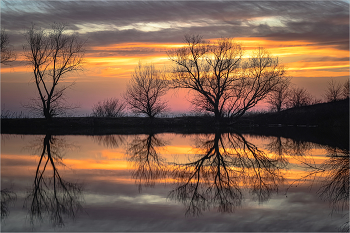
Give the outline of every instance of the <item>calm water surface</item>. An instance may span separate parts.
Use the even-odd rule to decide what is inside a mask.
[[[1,231],[91,231],[95,232],[114,231],[265,231],[330,232],[347,230],[349,218],[349,161],[348,150],[278,137],[261,137],[231,133],[227,134],[190,135],[170,134],[142,135],[66,136],[42,135],[37,136],[25,135],[1,135]]]

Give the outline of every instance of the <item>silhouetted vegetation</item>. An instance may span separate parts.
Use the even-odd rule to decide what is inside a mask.
[[[16,60],[16,56],[10,43],[9,37],[6,32],[5,29],[1,29],[1,50],[1,58],[0,63],[3,64],[8,64]]]
[[[325,98],[327,102],[331,102],[340,100],[341,98],[342,92],[342,88],[341,84],[334,82],[334,80],[330,80],[332,81],[328,82],[328,86],[325,93]]]
[[[98,103],[93,106],[92,115],[94,117],[109,117],[107,118],[114,117],[120,117],[124,115],[125,103],[124,103],[120,100],[116,98],[110,98]]]
[[[287,78],[282,82],[281,82],[277,85],[275,87],[271,93],[267,96],[267,103],[270,104],[271,108],[272,111],[276,111],[279,112],[287,107],[288,101],[289,98],[291,93],[290,88],[290,79],[287,79]]]
[[[58,134],[85,134],[89,135],[102,134],[125,134],[173,132],[184,133],[209,133],[214,131],[227,132],[235,130],[249,130],[250,132],[259,131],[266,131],[267,134],[270,127],[281,127],[280,131],[294,131],[301,128],[310,128],[329,134],[334,134],[345,135],[348,139],[349,125],[349,99],[328,103],[324,103],[296,108],[287,109],[280,112],[275,112],[251,114],[243,117],[238,121],[233,121],[229,118],[222,118],[218,124],[213,117],[207,116],[203,116],[164,118],[159,118],[151,119],[143,117],[100,118],[86,117],[62,118],[55,118],[50,122],[46,122],[45,119],[32,119],[28,118],[18,119],[2,119],[2,133],[39,134],[44,134],[47,132]]]
[[[184,88],[192,91],[195,96],[191,101],[196,110],[213,113],[216,119],[227,117],[237,119],[263,99],[278,85],[283,82],[285,70],[279,63],[277,58],[273,58],[267,51],[262,48],[257,49],[247,60],[242,60],[243,51],[240,45],[234,42],[232,38],[221,39],[214,43],[210,43],[202,39],[202,36],[185,36],[185,47],[173,50],[168,52],[169,58],[176,65],[173,72],[172,85],[175,88]]]
[[[143,66],[140,62],[133,74],[129,85],[126,90],[125,97],[126,102],[132,111],[137,114],[144,114],[152,118],[159,114],[164,112],[167,108],[167,103],[161,99],[166,93],[168,89],[168,83],[166,79],[164,74],[157,70],[155,68],[153,65],[149,65]]]
[[[92,109],[92,118],[72,118],[52,120],[53,116],[58,116],[75,107],[66,103],[64,96],[66,91],[72,84],[67,86],[61,85],[64,76],[68,73],[82,69],[84,50],[84,43],[74,34],[67,34],[65,24],[54,24],[51,31],[38,29],[33,25],[25,34],[27,43],[24,47],[24,55],[33,70],[34,78],[39,97],[26,106],[32,110],[50,121],[45,123],[38,119],[21,119],[12,120],[3,118],[18,118],[18,115],[5,111],[1,115],[4,132],[46,132],[51,130],[68,131],[90,134],[124,132],[141,128],[146,132],[153,128],[155,132],[174,131],[176,127],[181,131],[209,132],[215,129],[264,126],[272,124],[293,125],[309,125],[325,127],[340,126],[348,126],[348,115],[349,80],[342,86],[334,81],[330,82],[325,94],[327,101],[334,102],[333,105],[317,104],[317,100],[304,88],[291,88],[290,78],[285,77],[285,70],[278,60],[262,48],[258,48],[249,58],[243,59],[244,52],[240,44],[235,43],[232,38],[225,38],[212,42],[203,40],[201,36],[185,36],[185,46],[168,52],[169,59],[174,63],[174,68],[171,73],[158,70],[152,65],[143,65],[139,63],[134,72],[132,78],[124,95],[125,103],[116,98],[106,99],[95,104]],[[126,105],[134,114],[143,114],[153,119],[168,110],[167,102],[162,99],[170,88],[184,88],[193,92],[194,97],[191,101],[195,109],[202,113],[210,113],[206,116],[160,119],[156,121],[149,121],[145,119],[129,117],[124,120]],[[261,101],[266,101],[276,113],[252,114],[246,117],[243,115]],[[10,49],[8,37],[3,29],[1,35],[2,56],[10,53],[8,61],[15,59]],[[7,60],[2,58],[2,62]]]
[[[77,36],[73,34],[69,35],[65,33],[66,28],[65,25],[59,24],[54,24],[50,32],[40,29],[36,29],[34,25],[25,33],[27,45],[24,45],[24,55],[28,63],[32,68],[34,77],[34,81],[40,97],[31,101],[26,107],[49,120],[53,117],[64,114],[69,109],[75,108],[67,104],[64,97],[65,91],[73,84],[66,86],[62,85],[61,82],[65,75],[73,71],[81,70],[82,66],[84,50],[84,42],[79,40]]]
[[[261,126],[275,125],[275,126],[279,124],[285,126],[290,125],[294,126],[301,125],[305,126],[322,127],[343,127],[337,130],[348,130],[349,126],[349,99],[344,99],[346,100],[342,100],[329,103],[321,103],[308,106],[296,107],[284,110],[278,113],[276,112],[259,113],[254,115],[248,116],[246,118]]]
[[[348,99],[349,97],[349,89],[350,85],[349,84],[349,80],[348,80],[343,84],[342,95],[343,99]]]
[[[313,99],[311,95],[306,89],[302,88],[292,88],[290,91],[289,98],[288,96],[287,104],[288,108],[293,108],[311,105],[313,100]]]

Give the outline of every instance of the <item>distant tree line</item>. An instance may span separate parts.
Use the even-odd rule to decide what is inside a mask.
[[[274,57],[263,48],[259,48],[251,54],[247,55],[241,45],[230,38],[224,38],[214,41],[207,41],[198,35],[186,35],[184,39],[185,45],[177,49],[170,50],[166,53],[174,66],[165,71],[157,70],[154,65],[138,63],[125,92],[121,98],[113,98],[100,101],[93,106],[91,115],[95,117],[117,117],[124,116],[126,107],[135,114],[141,114],[153,118],[169,110],[168,104],[163,98],[170,89],[187,89],[192,94],[193,98],[189,100],[196,111],[214,116],[217,121],[224,117],[235,121],[260,102],[265,102],[269,104],[272,111],[280,111],[287,108],[299,107],[314,104],[322,101],[316,99],[304,88],[292,87],[290,79],[286,75],[284,66],[279,63],[278,57]],[[61,115],[74,107],[68,104],[64,97],[66,90],[73,84],[64,86],[62,81],[68,73],[82,69],[85,43],[75,34],[66,34],[66,26],[62,24],[53,24],[51,30],[38,29],[34,24],[25,34],[26,43],[23,47],[25,59],[33,70],[34,80],[39,97],[25,106],[49,120],[55,116]],[[328,85],[324,95],[326,102],[349,98],[349,81],[342,85],[331,80]],[[16,59],[5,30],[1,30],[1,64],[8,64]]]
[[[324,101],[314,98],[307,90],[303,88],[293,87],[289,79],[285,79],[283,83],[282,81],[270,94],[265,101],[270,105],[270,110],[278,112],[285,109],[306,106],[323,102],[332,102],[340,100],[349,98],[349,79],[342,85],[332,80],[328,84],[324,94]]]

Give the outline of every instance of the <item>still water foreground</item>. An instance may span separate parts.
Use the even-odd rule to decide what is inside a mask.
[[[267,232],[276,231],[321,232],[348,231],[349,223],[349,147],[341,148],[278,137],[270,137],[233,133],[217,134],[187,134],[111,135],[93,136],[15,135],[1,135],[1,231],[91,231],[95,232],[114,231],[251,231]]]

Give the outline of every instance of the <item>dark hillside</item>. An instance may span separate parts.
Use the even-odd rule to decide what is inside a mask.
[[[282,125],[305,126],[332,127],[342,127],[349,128],[349,99],[348,99],[338,101],[329,103],[323,103],[307,106],[296,108],[289,109],[279,112],[270,113],[266,113],[249,116],[242,118],[242,120],[249,120],[256,124],[260,126]]]

